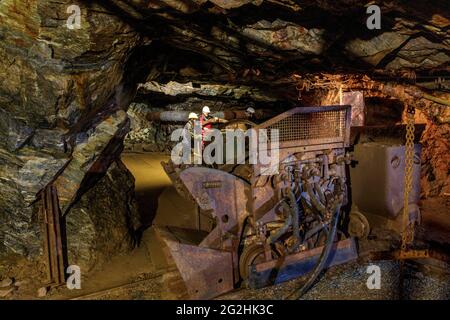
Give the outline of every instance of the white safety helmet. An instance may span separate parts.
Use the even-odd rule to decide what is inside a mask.
[[[208,106],[204,106],[202,110],[203,113],[210,113],[210,108]]]
[[[246,112],[252,114],[256,113],[255,112],[255,109],[251,107],[250,107],[246,109]]]
[[[196,113],[192,112],[190,113],[189,114],[188,118],[191,119],[198,119],[198,117]]]

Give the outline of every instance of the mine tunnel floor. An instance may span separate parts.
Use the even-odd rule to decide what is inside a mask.
[[[51,299],[162,299],[161,278],[165,271],[162,266],[158,242],[151,227],[143,233],[141,245],[127,255],[117,255],[101,270],[94,273],[82,282],[82,290],[69,290],[62,288],[55,291],[46,298]],[[135,177],[135,189],[142,220],[149,224],[196,227],[195,208],[192,204],[178,195],[161,167],[160,162],[169,159],[167,155],[155,153],[123,153],[122,160]],[[308,299],[401,299],[399,288],[399,264],[395,261],[371,261],[366,256],[354,262],[329,269],[303,298]],[[407,263],[402,299],[450,299],[450,275],[448,269],[425,263]],[[448,205],[440,199],[432,199],[422,203],[423,221],[420,233],[424,239],[448,247],[450,243],[450,222],[444,219]],[[294,289],[300,286],[304,278],[299,278],[282,284],[258,290],[246,289],[237,289],[220,297],[226,299],[280,299]],[[366,283],[368,277],[367,268],[371,263],[379,266],[382,274],[381,289],[368,290]],[[385,242],[361,242],[360,247],[386,246]]]

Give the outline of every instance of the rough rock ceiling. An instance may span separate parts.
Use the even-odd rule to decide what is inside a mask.
[[[381,69],[395,73],[403,69],[413,69],[422,75],[448,70],[450,37],[448,31],[450,26],[448,5],[441,1],[385,1],[380,3],[382,30],[368,30],[366,26],[366,7],[372,2],[347,0],[331,1],[215,1],[176,0],[164,1],[98,1],[103,7],[116,13],[138,31],[149,34],[153,41],[161,41],[174,47],[199,53],[218,65],[226,72],[239,76],[248,68],[256,68],[263,72],[257,76],[265,77],[276,76],[293,71],[338,70],[366,72]]]
[[[296,100],[295,86],[305,89],[311,88],[297,81],[302,78],[307,78],[307,82],[314,83],[314,79],[323,80],[325,71],[325,80],[330,80],[330,74],[355,75],[354,82],[361,82],[360,74],[369,75],[371,80],[386,82],[393,81],[410,84],[420,84],[406,99],[410,104],[425,94],[420,89],[443,89],[435,80],[448,75],[450,58],[449,7],[442,1],[385,1],[380,3],[382,30],[369,30],[366,26],[367,15],[366,7],[373,2],[344,0],[336,1],[206,1],[172,0],[166,1],[99,1],[100,5],[119,16],[142,35],[148,36],[154,49],[151,53],[153,57],[150,74],[147,80],[157,82],[142,87],[147,90],[151,85],[166,84],[170,81],[173,86],[161,92],[177,92],[182,87],[178,84],[193,81],[201,83],[225,83],[239,91],[242,84],[258,88],[260,92],[270,92],[265,99]],[[396,97],[405,94],[401,87]]]

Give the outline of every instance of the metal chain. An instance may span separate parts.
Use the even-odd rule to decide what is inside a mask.
[[[414,157],[414,130],[415,132],[414,119],[415,111],[414,107],[407,107],[406,114],[406,132],[405,155],[405,166],[404,189],[403,221],[403,228],[402,237],[401,252],[405,252],[414,239],[414,223],[409,223],[409,211],[408,213],[409,197],[412,186],[413,171]]]

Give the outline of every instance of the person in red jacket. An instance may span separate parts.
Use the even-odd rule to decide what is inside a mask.
[[[200,123],[202,127],[202,145],[204,149],[205,145],[209,144],[210,141],[206,141],[208,143],[205,143],[205,136],[208,134],[208,131],[213,129],[213,123],[227,123],[228,121],[217,117],[213,117],[209,114],[211,113],[209,106],[204,106],[202,110],[202,114],[199,118]]]
[[[205,135],[208,131],[212,129],[212,123],[214,119],[211,115],[210,117],[210,109],[208,106],[204,106],[202,110],[202,113],[200,117],[199,116],[200,123],[202,127],[202,145],[204,148],[205,144],[205,140],[204,142]]]
[[[206,121],[211,120],[214,118],[210,116],[210,109],[208,106],[204,106],[202,110],[202,115],[201,113],[200,119],[199,119],[202,125],[203,127],[203,125]],[[209,130],[210,129],[212,129],[212,121],[211,123],[205,124],[204,127],[205,128]]]

